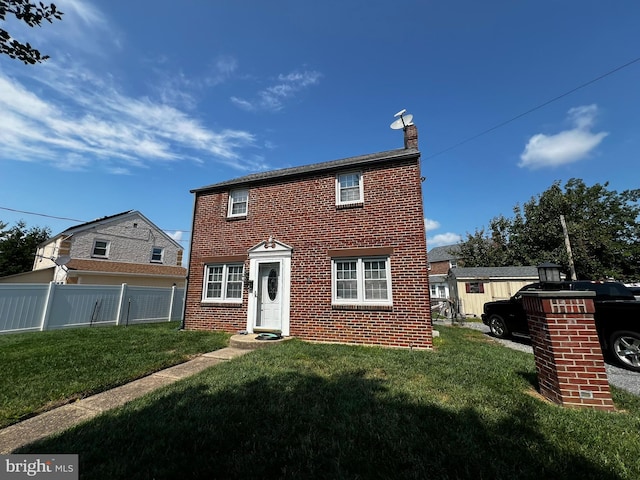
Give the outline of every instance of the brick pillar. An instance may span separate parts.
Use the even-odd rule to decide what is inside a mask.
[[[594,292],[558,291],[532,291],[523,293],[523,305],[526,312],[532,341],[541,394],[546,398],[561,405],[569,407],[581,407],[605,410],[614,410],[602,353],[594,321]]]

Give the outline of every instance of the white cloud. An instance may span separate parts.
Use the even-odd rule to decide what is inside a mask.
[[[438,229],[440,227],[440,223],[434,220],[433,220],[426,218],[424,219],[425,225],[425,231],[429,231]]]
[[[427,239],[427,244],[429,248],[439,246],[455,244],[461,241],[463,237],[454,233],[449,232],[445,233],[436,235]]]
[[[131,167],[145,167],[160,161],[171,161],[213,159],[241,170],[255,168],[246,157],[241,158],[239,150],[254,144],[254,136],[247,131],[227,129],[215,131],[209,129],[181,110],[146,98],[134,98],[123,94],[106,79],[98,77],[80,67],[49,62],[45,68],[40,68],[28,82],[35,82],[36,88],[28,88],[21,82],[0,72],[0,157],[26,161],[47,161],[63,169],[87,169],[98,163],[111,173],[128,173]]]
[[[170,237],[174,240],[178,242],[179,242],[182,240],[184,232],[180,231],[174,231],[173,233],[169,232],[164,232]]]
[[[278,75],[277,83],[269,86],[257,93],[257,98],[253,101],[234,96],[229,99],[237,106],[248,111],[264,110],[271,111],[278,111],[284,108],[284,102],[303,90],[310,86],[318,84],[321,76],[320,72],[312,71],[305,71],[303,72],[293,72],[285,75],[283,74]]]
[[[201,74],[187,74],[181,70],[167,69],[167,58],[163,57],[150,62],[153,70],[158,79],[157,83],[149,86],[158,93],[157,94],[163,103],[177,107],[192,110],[199,105],[199,96],[208,88],[214,87],[227,81],[232,77],[238,66],[238,61],[230,56],[220,56]]]
[[[595,133],[590,130],[594,125],[598,110],[596,104],[572,108],[568,112],[568,120],[574,125],[572,129],[562,131],[554,135],[536,134],[530,138],[521,157],[520,167],[527,167],[532,169],[558,166],[578,161],[588,156],[602,141],[608,134],[608,132]]]

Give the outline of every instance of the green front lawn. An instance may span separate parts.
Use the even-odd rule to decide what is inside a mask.
[[[166,367],[180,363],[197,354],[224,348],[227,344],[229,335],[209,332],[191,332],[179,331],[179,322],[165,322],[124,327],[95,327],[0,335],[0,356],[2,363],[2,374],[0,378],[0,428],[61,404],[118,386]]]
[[[62,434],[23,448],[22,453],[77,453],[80,457],[80,477],[95,479],[211,479],[278,478],[306,479],[375,478],[402,479],[640,479],[640,398],[614,388],[617,413],[567,409],[545,402],[536,395],[534,357],[506,348],[469,329],[438,327],[442,336],[435,339],[435,351],[414,351],[306,343],[295,340],[254,352],[219,365],[132,402]]]

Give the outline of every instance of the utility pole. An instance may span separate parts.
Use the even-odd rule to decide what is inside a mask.
[[[569,265],[571,277],[573,281],[577,280],[572,254],[570,241],[564,215],[560,214],[560,219],[563,230],[564,235],[564,239],[569,261]]]

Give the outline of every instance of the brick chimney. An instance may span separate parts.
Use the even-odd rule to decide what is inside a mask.
[[[417,129],[415,125],[411,124],[404,128],[404,148],[407,149],[411,148],[418,149],[418,134]]]

